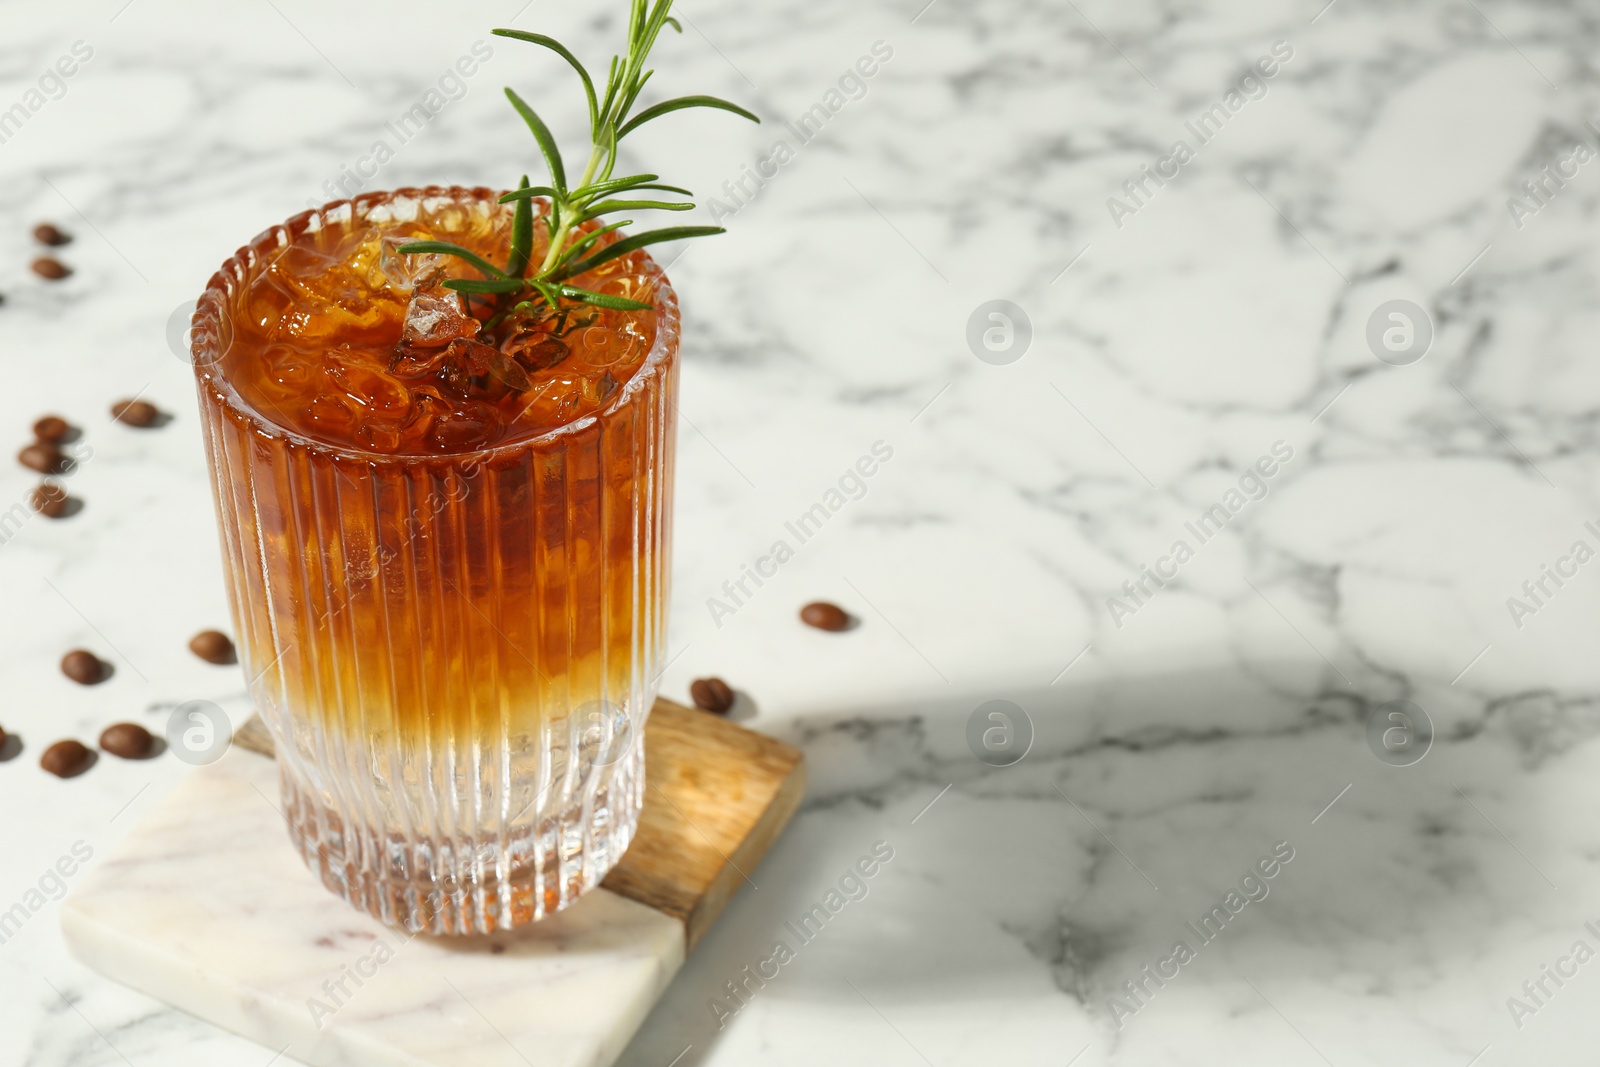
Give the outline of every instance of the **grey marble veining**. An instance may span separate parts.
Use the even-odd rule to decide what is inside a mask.
[[[692,246],[670,268],[684,305],[685,357],[669,695],[714,672],[748,694],[759,725],[805,744],[814,781],[808,808],[664,995],[620,1062],[632,1065],[890,1063],[1588,1064],[1600,975],[1576,944],[1600,950],[1595,796],[1600,581],[1596,463],[1599,161],[1576,162],[1578,143],[1600,152],[1595,15],[1581,3],[1295,3],[784,3],[689,3],[684,37],[662,45],[661,92],[710,91],[749,103],[769,121],[755,128],[709,112],[639,137],[632,160],[725,203],[727,235]],[[99,857],[188,770],[176,761],[101,764],[72,783],[37,772],[44,744],[201,697],[244,714],[241,679],[187,658],[182,641],[226,616],[187,367],[169,352],[165,324],[235,246],[318,195],[496,23],[551,29],[592,58],[617,30],[600,8],[499,2],[470,14],[289,4],[0,4],[0,115],[80,39],[95,55],[0,148],[6,224],[0,227],[0,338],[8,363],[0,419],[17,437],[46,408],[80,421],[93,452],[70,483],[87,507],[63,524],[34,519],[0,547],[0,723],[26,745],[0,772],[7,821],[0,910],[20,900],[80,840]],[[272,1055],[95,977],[66,958],[48,891],[0,951],[0,1065],[264,1063]],[[505,43],[370,184],[510,182],[536,159],[498,90],[511,81],[575,134],[582,104],[568,70]],[[881,440],[894,455],[729,616],[710,606]],[[893,54],[743,205],[725,193],[880,40]],[[966,740],[974,709],[1002,698],[1028,713],[1033,744],[1015,766],[987,767]],[[1424,709],[1436,737],[1419,764],[1390,767],[1368,748],[1366,722],[1398,699]],[[1032,345],[1003,366],[976,359],[965,336],[978,305],[1001,298],[1025,309]],[[1425,357],[1403,366],[1376,358],[1368,325],[1392,299],[1423,308],[1434,335]],[[896,856],[806,944],[786,932],[881,839]],[[27,227],[47,216],[75,231],[73,280],[51,288],[27,275]],[[1187,933],[1281,841],[1295,853],[1211,942]],[[117,676],[91,691],[67,685],[52,664],[76,643],[112,656]],[[141,390],[177,416],[162,432],[141,434],[108,423],[106,405]],[[864,621],[843,637],[801,630],[793,611],[814,598],[837,599]],[[742,998],[727,989],[782,939],[795,957]],[[13,465],[0,470],[0,501],[20,500],[32,483]],[[1161,986],[1149,979],[1182,939],[1194,954]],[[1240,479],[1282,443],[1259,500]],[[1229,520],[1202,542],[1188,527],[1221,503]]]

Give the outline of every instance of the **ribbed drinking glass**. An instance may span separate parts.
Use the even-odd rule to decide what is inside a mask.
[[[663,275],[654,289],[654,338],[640,365],[588,414],[532,437],[461,453],[387,454],[320,443],[237,387],[257,354],[242,339],[247,292],[289,245],[381,228],[445,209],[501,220],[492,190],[434,189],[368,195],[303,214],[261,235],[221,267],[198,303],[192,347],[232,607],[251,696],[276,741],[284,812],[299,853],[329,889],[388,924],[419,932],[468,933],[521,926],[566,906],[600,881],[630,843],[644,792],[643,726],[656,692],[666,615],[679,325],[675,295]]]

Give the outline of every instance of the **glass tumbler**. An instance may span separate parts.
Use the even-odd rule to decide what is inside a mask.
[[[461,934],[519,927],[561,909],[598,883],[629,846],[644,792],[643,728],[657,689],[667,607],[679,322],[675,295],[664,277],[658,279],[655,339],[638,371],[596,412],[531,439],[462,454],[388,456],[309,440],[247,403],[231,378],[241,367],[232,329],[247,288],[279,250],[307,233],[403,216],[420,197],[458,197],[466,208],[495,211],[490,190],[432,189],[370,194],[302,214],[260,235],[222,266],[198,303],[191,335],[200,406],[240,656],[255,704],[276,742],[283,809],[295,847],[327,888],[389,925],[413,931]]]

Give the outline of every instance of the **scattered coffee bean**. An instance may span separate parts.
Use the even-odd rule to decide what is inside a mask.
[[[58,281],[67,278],[72,272],[70,268],[53,257],[39,257],[32,262],[31,267],[34,273],[47,280]]]
[[[47,748],[41,756],[40,765],[42,769],[61,778],[68,778],[83,773],[93,761],[93,752],[76,740],[69,739],[56,742]]]
[[[111,408],[112,417],[123,424],[138,428],[146,428],[155,424],[161,413],[155,405],[141,400],[122,400],[113,404]]]
[[[104,680],[107,675],[106,664],[91,652],[81,649],[74,649],[66,654],[61,661],[60,668],[64,675],[75,682],[84,685],[94,685]]]
[[[851,618],[848,613],[836,605],[828,602],[815,602],[805,605],[800,612],[800,618],[803,623],[818,629],[833,632],[843,631],[850,626]]]
[[[69,243],[72,238],[53,224],[47,223],[41,223],[34,228],[33,235],[36,241],[49,246],[59,246]]]
[[[694,680],[690,687],[690,695],[695,705],[700,709],[718,714],[724,714],[734,705],[736,696],[732,688],[720,677],[709,677]]]
[[[223,633],[213,630],[207,630],[196,634],[189,643],[190,650],[201,659],[216,665],[227,665],[236,662],[236,654],[233,642]]]
[[[142,726],[134,723],[119,723],[107,728],[100,736],[99,743],[102,749],[112,754],[125,759],[142,759],[150,755],[155,742],[149,731]]]
[[[47,415],[37,420],[32,427],[36,440],[41,442],[54,444],[59,443],[71,433],[72,427],[65,419],[54,415]]]
[[[18,454],[18,460],[23,465],[44,474],[60,474],[65,472],[72,463],[57,445],[46,442],[35,442],[22,449]]]
[[[48,518],[55,519],[62,518],[68,511],[70,500],[65,490],[58,485],[47,482],[35,488],[30,495],[29,502],[34,511]]]

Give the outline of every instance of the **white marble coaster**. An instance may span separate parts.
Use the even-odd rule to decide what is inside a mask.
[[[275,805],[279,786],[273,761],[236,747],[215,764],[196,771],[121,844],[63,904],[62,923],[67,942],[77,958],[98,972],[314,1067],[602,1067],[614,1061],[685,959],[684,922],[601,887],[570,908],[522,932],[461,939],[408,937],[361,914],[317,884],[293,849]]]

